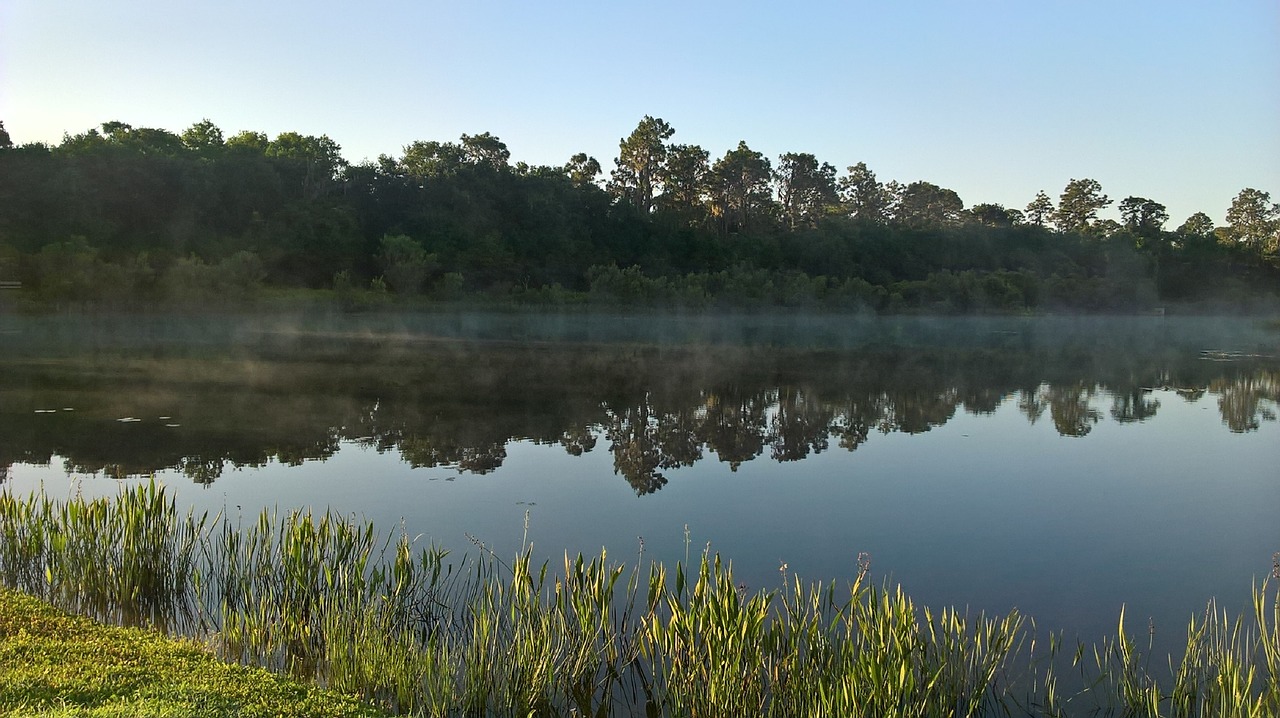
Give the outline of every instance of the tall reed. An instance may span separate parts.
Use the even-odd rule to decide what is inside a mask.
[[[127,625],[148,625],[171,630],[190,630],[197,617],[193,601],[200,574],[196,571],[201,541],[209,524],[207,515],[181,514],[162,488],[151,482],[121,492],[115,500],[75,498],[61,503],[35,493],[22,500],[6,492],[0,493],[0,576],[6,584],[99,619]]]
[[[1231,617],[1211,599],[1200,617],[1192,616],[1188,624],[1186,648],[1180,663],[1169,657],[1165,676],[1151,666],[1153,656],[1143,653],[1126,630],[1123,609],[1116,636],[1107,639],[1088,653],[1082,645],[1073,659],[1085,680],[1083,690],[1070,701],[1092,714],[1161,718],[1273,718],[1280,715],[1280,606],[1280,595],[1271,589],[1269,580],[1253,587],[1253,621],[1246,621],[1244,616]]]

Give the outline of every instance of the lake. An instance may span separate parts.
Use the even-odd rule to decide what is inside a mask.
[[[873,580],[900,582],[919,603],[1003,613],[1015,607],[1046,628],[1091,642],[1113,633],[1123,605],[1132,631],[1154,634],[1157,647],[1173,651],[1185,638],[1186,622],[1213,598],[1234,615],[1247,607],[1252,583],[1270,573],[1280,545],[1280,329],[1253,318],[908,318],[778,315],[661,316],[452,312],[416,315],[219,317],[116,316],[29,318],[0,315],[0,486],[17,493],[113,495],[121,484],[157,479],[196,510],[251,516],[264,507],[334,509],[466,554],[482,545],[509,556],[530,540],[539,556],[607,550],[618,561],[682,560],[707,548],[733,561],[736,577],[752,588],[778,586],[782,573],[823,580],[853,577],[860,552],[869,555]]]

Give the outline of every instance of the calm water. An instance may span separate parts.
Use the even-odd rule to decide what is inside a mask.
[[[783,316],[659,318],[456,314],[413,317],[182,320],[150,318],[0,319],[0,468],[9,491],[99,495],[154,475],[197,509],[248,515],[264,507],[336,509],[462,552],[475,551],[470,538],[509,555],[527,538],[544,557],[606,549],[618,560],[634,562],[643,537],[645,558],[680,559],[707,546],[732,560],[738,577],[752,587],[776,587],[782,568],[813,580],[851,577],[860,551],[871,554],[873,576],[900,581],[919,602],[1003,613],[1016,606],[1040,624],[1091,641],[1114,629],[1121,605],[1142,634],[1150,617],[1160,647],[1183,641],[1186,621],[1212,597],[1234,613],[1246,605],[1251,582],[1268,574],[1280,545],[1280,332],[1254,320],[1149,318],[922,319],[892,320]]]

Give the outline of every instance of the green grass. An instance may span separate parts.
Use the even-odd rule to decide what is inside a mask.
[[[0,582],[110,622],[136,623],[197,637],[219,657],[339,691],[389,712],[428,716],[867,716],[1150,716],[1154,718],[1275,718],[1280,712],[1280,597],[1267,581],[1255,588],[1254,615],[1230,617],[1212,605],[1189,625],[1185,655],[1179,660],[1143,654],[1121,618],[1115,637],[1069,653],[1059,635],[1041,639],[1021,615],[975,616],[918,606],[898,586],[869,584],[865,557],[849,582],[807,583],[786,575],[779,589],[748,591],[735,581],[731,564],[710,553],[669,566],[637,558],[630,568],[602,554],[592,559],[566,556],[561,566],[535,565],[528,547],[507,562],[480,544],[480,555],[452,560],[448,553],[334,514],[264,512],[246,524],[181,513],[162,487],[127,487],[115,501],[21,499],[0,492]],[[168,642],[140,630],[106,629],[7,591],[2,597],[19,618],[0,619],[0,711],[64,711],[58,715],[202,714],[207,715],[362,715],[370,709],[241,667],[219,664],[201,646]],[[1280,553],[1272,574],[1280,580]]]
[[[151,630],[106,626],[83,617],[69,615],[37,599],[9,589],[0,589],[0,716],[244,716],[380,716],[384,714],[349,697],[253,668],[220,662],[207,649],[193,642],[166,638]]]

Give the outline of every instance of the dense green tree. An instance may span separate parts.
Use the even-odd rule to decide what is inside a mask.
[[[405,235],[384,235],[380,242],[380,251],[378,256],[386,281],[396,293],[403,295],[415,295],[419,293],[434,268],[436,257],[425,250],[420,243]]]
[[[128,124],[117,120],[101,124],[103,136],[108,144],[121,149],[144,155],[163,156],[172,156],[180,153],[186,148],[180,137],[168,131],[154,128],[134,128]]]
[[[903,196],[905,190],[905,186],[896,180],[891,180],[883,184],[884,209],[886,221],[890,221],[898,216]]]
[[[616,169],[612,173],[608,189],[617,199],[630,203],[641,215],[647,215],[651,211],[666,159],[667,151],[666,141],[674,134],[674,129],[662,119],[646,115],[630,135],[620,140],[619,155],[615,160]]]
[[[1149,199],[1141,197],[1130,196],[1121,201],[1119,208],[1123,225],[1132,232],[1140,236],[1149,237],[1157,236],[1163,229],[1164,224],[1168,221],[1169,216],[1164,205]]]
[[[576,153],[563,168],[564,173],[573,185],[580,186],[594,185],[602,171],[600,163],[594,158],[583,153]]]
[[[112,141],[123,142],[133,130],[130,124],[120,121],[108,121],[100,125],[103,136]]]
[[[677,144],[669,147],[660,177],[664,191],[659,203],[662,208],[690,221],[698,220],[705,216],[710,177],[709,153],[698,145]]]
[[[319,201],[292,201],[279,208],[261,228],[256,238],[256,245],[267,267],[269,280],[279,285],[317,288],[330,286],[337,267],[352,266],[362,250],[366,251],[355,216],[348,207]]]
[[[225,143],[226,147],[237,152],[252,155],[265,155],[270,144],[268,137],[264,133],[245,130],[227,138]]]
[[[1025,207],[1025,215],[1027,222],[1036,226],[1043,227],[1055,214],[1055,209],[1051,199],[1043,190],[1040,190],[1032,201]]]
[[[301,169],[293,174],[301,175],[294,181],[300,181],[302,196],[308,199],[314,199],[333,188],[346,164],[341,155],[340,146],[327,136],[303,136],[296,132],[285,132],[277,136],[266,148],[266,156],[288,163],[292,167]]]
[[[509,168],[510,153],[505,143],[490,133],[486,132],[475,136],[462,134],[460,144],[463,161],[472,165],[486,167],[496,170],[505,170]]]
[[[205,119],[194,124],[183,132],[179,137],[185,147],[193,151],[204,154],[210,154],[221,150],[226,146],[222,130],[209,120]]]
[[[1007,209],[999,204],[983,203],[975,205],[967,211],[967,216],[974,222],[981,225],[991,227],[1008,227],[1023,223],[1023,216],[1020,211],[1013,209]]]
[[[934,227],[958,224],[964,207],[963,202],[954,191],[925,181],[916,181],[905,186],[901,192],[894,220],[901,225],[914,228]]]
[[[789,229],[794,230],[803,227],[811,227],[838,202],[835,177],[836,168],[828,163],[819,163],[814,155],[807,153],[783,153],[780,157],[773,176],[783,220]]]
[[[1102,191],[1100,183],[1092,179],[1071,179],[1060,196],[1057,210],[1054,214],[1055,225],[1061,232],[1086,232],[1097,219],[1097,213],[1112,202]]]
[[[1091,224],[1088,229],[1089,234],[1097,237],[1108,238],[1115,236],[1126,229],[1125,226],[1113,219],[1105,218],[1096,221]]]
[[[4,129],[3,121],[0,121],[0,150],[5,150],[13,148],[13,143],[9,134],[5,128]]]
[[[84,132],[73,135],[64,133],[61,143],[54,149],[59,156],[83,156],[100,153],[109,147],[107,141],[94,127]]]
[[[428,141],[416,141],[405,147],[398,168],[406,175],[419,178],[448,176],[455,174],[464,163],[465,151],[460,145],[450,142]]]
[[[774,208],[770,184],[772,177],[771,163],[764,155],[749,148],[745,141],[740,141],[737,148],[729,151],[712,167],[711,182],[712,211],[720,224],[721,232],[725,234],[746,232],[758,229],[772,219]]]
[[[1265,254],[1275,254],[1277,234],[1280,230],[1280,206],[1272,202],[1270,193],[1251,188],[1246,188],[1237,194],[1227,212],[1227,236],[1230,241],[1249,250]]]
[[[884,186],[878,181],[874,172],[870,170],[863,161],[847,168],[847,174],[839,180],[838,187],[840,198],[844,205],[846,214],[856,220],[863,222],[881,224],[887,221],[890,207],[890,198],[887,194]]]
[[[1186,237],[1212,237],[1214,233],[1215,228],[1213,220],[1206,214],[1202,212],[1197,212],[1189,217],[1184,223],[1177,228],[1176,233],[1181,236]]]

